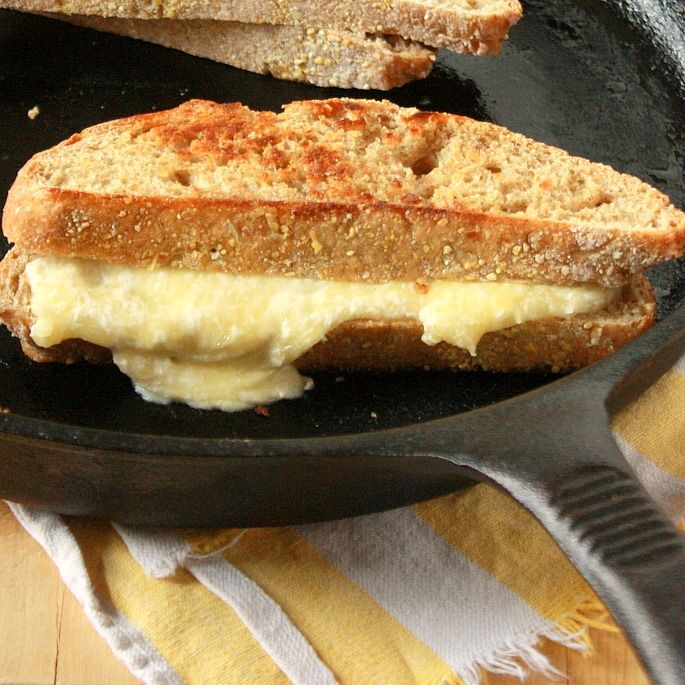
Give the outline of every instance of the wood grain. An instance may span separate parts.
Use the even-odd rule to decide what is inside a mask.
[[[59,575],[51,561],[41,548],[18,524],[4,503],[0,503],[0,555],[5,561],[0,566],[0,596],[2,598],[0,616],[0,685],[141,685],[113,655],[107,645],[88,622],[80,605],[69,591],[65,590]]]
[[[139,683],[112,654],[104,641],[99,637],[85,617],[79,604],[63,586],[54,565],[35,541],[22,530],[4,503],[0,503],[0,556],[4,561],[0,568],[0,596],[3,600],[0,615],[0,685],[135,685]],[[566,673],[568,677],[552,680],[533,673],[525,685],[649,685],[647,680],[622,635],[594,631],[592,637],[597,652],[590,658],[549,642],[543,643],[542,650],[559,670]],[[489,675],[486,685],[521,685],[519,680],[513,677]]]

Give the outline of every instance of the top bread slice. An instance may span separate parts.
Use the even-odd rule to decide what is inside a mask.
[[[390,34],[397,35],[435,47],[445,47],[460,52],[479,54],[497,53],[511,26],[520,19],[522,11],[518,0],[388,0],[382,2],[357,2],[353,0],[290,0],[275,2],[271,0],[227,0],[206,2],[208,0],[3,0],[0,6],[33,12],[54,12],[128,18],[153,19],[208,19],[261,24],[294,25],[333,28],[373,34]]]
[[[99,124],[36,156],[23,167],[10,191],[3,216],[4,235],[27,253],[81,257],[147,267],[154,265],[238,273],[266,273],[316,278],[372,281],[438,279],[505,281],[519,280],[563,284],[589,282],[615,287],[660,261],[678,256],[685,248],[685,217],[663,194],[635,178],[492,125],[449,114],[422,112],[379,101],[340,99],[292,102],[280,114],[251,110],[241,105],[191,101],[171,110]]]
[[[342,30],[308,28],[297,26],[258,24],[200,19],[194,20],[105,18],[91,15],[44,14],[50,17],[87,27],[147,41],[254,72],[269,74],[282,79],[304,82],[326,87],[388,90],[427,76],[433,67],[437,51],[415,42],[407,41],[398,36],[373,35]]]

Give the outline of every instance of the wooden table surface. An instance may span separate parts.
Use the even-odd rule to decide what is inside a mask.
[[[84,616],[80,606],[62,583],[51,561],[35,541],[24,532],[4,504],[0,503],[0,610],[0,684],[29,685],[133,685],[139,682],[113,657],[106,644],[96,633]],[[647,680],[624,639],[618,634],[594,632],[592,636],[597,652],[591,657],[585,657],[549,642],[543,645],[543,650],[560,670],[567,674],[567,678],[552,681],[537,675],[529,677],[526,685],[565,685],[649,685]],[[489,676],[486,685],[514,685],[521,682],[511,677]]]

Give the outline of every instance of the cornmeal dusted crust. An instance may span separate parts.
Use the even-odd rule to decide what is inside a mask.
[[[320,29],[292,26],[208,20],[138,19],[107,18],[90,15],[46,14],[48,16],[91,28],[149,41],[257,73],[270,74],[278,78],[328,87],[387,90],[427,76],[433,68],[437,50],[396,36],[374,35],[337,29]]]
[[[535,370],[567,371],[581,367],[607,356],[649,328],[653,322],[656,308],[654,297],[647,279],[639,276],[623,288],[617,300],[600,312],[533,321],[485,335],[478,344],[476,357],[472,356],[465,350],[442,343],[431,347],[421,342],[422,326],[414,320],[382,321],[361,320],[348,322],[338,327],[299,360],[297,366],[304,370],[345,370],[364,369],[387,370],[406,368],[512,371]],[[39,348],[30,338],[31,315],[30,306],[30,289],[23,275],[29,256],[14,248],[0,264],[0,318],[21,342],[24,353],[35,361],[72,363],[82,359],[97,363],[111,362],[110,350],[79,340],[69,340],[50,348]]]
[[[360,3],[353,0],[281,0],[111,0],[1,0],[0,6],[33,12],[54,12],[112,17],[149,19],[209,19],[260,24],[293,25],[333,28],[371,34],[394,34],[435,47],[446,47],[452,50],[480,55],[497,53],[511,26],[521,18],[522,10],[518,0],[384,0]]]
[[[253,111],[237,103],[223,105],[195,100],[168,111],[131,117],[94,126],[30,160],[20,172],[9,194],[3,217],[4,234],[28,253],[73,256],[141,266],[161,266],[242,273],[268,273],[312,278],[373,281],[437,279],[509,281],[523,280],[561,284],[588,282],[617,287],[659,261],[679,256],[685,249],[685,217],[666,196],[639,180],[493,125],[449,114],[420,112],[385,102],[341,99],[290,103],[281,114]]]

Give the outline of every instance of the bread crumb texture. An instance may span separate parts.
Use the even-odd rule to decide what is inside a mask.
[[[270,74],[278,78],[329,87],[387,90],[429,75],[438,51],[422,44],[406,40],[396,35],[380,35],[336,29],[328,29],[196,19],[127,19],[86,15],[50,15],[84,26],[149,41],[258,73]]]
[[[278,201],[360,202],[377,200],[400,204],[454,208],[545,220],[609,224],[665,230],[676,226],[677,213],[665,211],[670,202],[656,191],[645,196],[645,186],[638,179],[618,174],[608,167],[581,159],[495,126],[456,116],[422,112],[369,101],[338,100],[291,103],[281,115],[253,111],[238,104],[221,105],[193,100],[171,112],[124,120],[75,136],[44,164],[39,176],[44,185],[101,194],[125,194],[142,196],[232,198]]]
[[[677,256],[685,249],[685,217],[664,195],[639,180],[493,125],[454,115],[402,108],[385,101],[339,99],[290,103],[280,114],[251,110],[241,105],[191,101],[169,111],[132,117],[95,126],[34,158],[22,170],[9,197],[3,225],[7,237],[37,254],[50,252],[142,265],[154,264],[244,272],[271,272],[311,277],[376,280],[434,278],[461,278],[479,280],[532,280],[557,283],[592,282],[615,287],[660,260]]]

